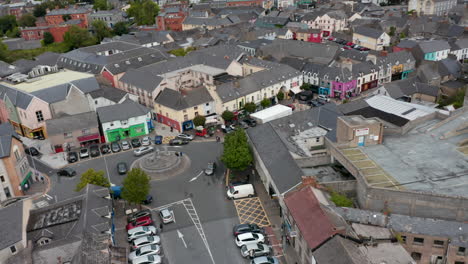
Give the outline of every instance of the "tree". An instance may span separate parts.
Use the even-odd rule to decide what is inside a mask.
[[[204,116],[200,115],[196,116],[193,120],[193,122],[196,127],[199,126],[204,126],[206,121],[206,118]]]
[[[390,29],[390,31],[388,35],[390,36],[394,36],[395,34],[396,28],[393,26],[391,26]]]
[[[222,117],[224,121],[228,122],[233,120],[234,118],[234,113],[228,110],[226,110],[222,113]]]
[[[80,28],[74,25],[64,34],[64,41],[68,46],[71,49],[93,45],[96,43],[96,39],[85,29]]]
[[[127,11],[127,12],[129,16],[134,18],[134,20],[137,24],[138,25],[151,25],[155,24],[155,17],[158,15],[159,11],[159,7],[157,4],[150,0],[133,0],[135,1],[131,2],[130,7]]]
[[[124,22],[118,22],[114,25],[113,29],[113,33],[120,36],[124,34],[128,34],[129,32],[129,30],[127,24]]]
[[[92,184],[105,187],[110,187],[110,184],[108,178],[104,176],[104,171],[95,171],[95,170],[91,168],[81,175],[80,181],[77,185],[75,189],[76,192],[80,191],[84,188],[85,188],[87,184]]]
[[[95,32],[95,36],[96,36],[98,42],[102,41],[104,38],[113,36],[112,35],[112,31],[111,30],[104,21],[100,20],[96,20],[92,22],[92,26]]]
[[[107,1],[108,0],[95,0],[94,3],[93,8],[99,10],[107,10],[109,9],[109,5]]]
[[[127,176],[123,179],[123,187],[121,195],[123,199],[131,203],[137,204],[141,204],[146,198],[149,193],[150,187],[150,179],[148,175],[142,170],[138,168],[134,168],[128,172]]]
[[[308,83],[306,83],[304,82],[300,87],[301,90],[310,90],[312,89],[312,85]]]
[[[283,92],[281,91],[279,91],[277,95],[278,102],[279,101],[284,100],[285,96]]]
[[[16,38],[20,36],[21,34],[21,33],[18,27],[15,27],[10,30],[8,30],[5,34],[7,37],[12,38]]]
[[[32,14],[28,13],[26,14],[25,14],[20,18],[18,22],[19,26],[24,27],[34,27],[35,25],[36,19]]]
[[[243,129],[239,129],[234,132],[229,134],[225,136],[224,146],[224,150],[221,159],[224,163],[226,167],[232,170],[245,170],[253,161],[253,157],[249,145],[247,141],[247,137]]]
[[[244,110],[250,113],[254,113],[256,109],[256,107],[257,107],[255,103],[251,102],[247,103],[244,106]]]
[[[72,18],[70,14],[64,14],[63,16],[62,14],[62,19],[65,21],[67,21],[71,19]]]
[[[399,36],[400,39],[402,39],[406,38],[406,34],[403,32],[401,32]]]
[[[45,3],[41,3],[43,4],[37,5],[35,6],[33,10],[33,15],[36,17],[44,17],[47,13],[47,4]]]
[[[7,31],[11,31],[18,26],[17,25],[16,17],[12,15],[7,15],[5,16],[0,17],[0,32],[2,35],[6,34]]]
[[[271,104],[271,100],[267,98],[264,98],[261,102],[261,106],[264,108],[266,108],[270,106]]]
[[[53,43],[54,43],[55,40],[53,36],[50,32],[44,32],[44,37],[43,41],[44,45],[49,45]]]

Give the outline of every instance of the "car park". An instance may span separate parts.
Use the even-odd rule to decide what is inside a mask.
[[[176,136],[176,138],[192,141],[190,140],[193,140],[194,136],[192,135],[190,135],[183,133]]]
[[[115,152],[120,152],[121,150],[120,144],[117,142],[112,142],[111,144],[111,148],[112,152],[117,153]]]
[[[104,154],[106,154],[110,152],[111,151],[109,145],[107,144],[102,144],[100,150],[101,148],[101,153]]]
[[[25,152],[27,155],[36,156],[40,155],[40,152],[34,147],[25,147],[24,150],[25,148]]]
[[[241,247],[240,252],[241,250],[241,255],[245,258],[249,257],[252,258],[262,256],[267,256],[271,253],[271,248],[267,245],[263,243],[252,243],[250,244],[246,244]]]
[[[206,175],[211,176],[209,175],[214,175],[214,173],[216,169],[216,163],[214,162],[210,162],[207,164],[207,168],[204,170],[205,174]]]
[[[137,156],[141,156],[150,152],[154,151],[154,148],[150,146],[144,146],[146,147],[141,147],[137,149],[134,150],[134,155]]]
[[[124,140],[124,141],[121,142],[122,150],[129,150],[131,147],[129,143],[129,142]]]
[[[139,257],[150,255],[159,255],[161,251],[161,249],[159,245],[150,245],[139,248],[131,253],[130,253],[128,257],[129,261],[133,261],[135,259]]]
[[[169,145],[173,146],[174,145],[184,145],[189,143],[189,141],[182,139],[175,138],[177,139],[173,139],[169,141]]]
[[[70,168],[65,168],[61,169],[57,171],[57,175],[60,176],[72,177],[76,175],[76,171],[74,169]]]
[[[147,146],[151,145],[151,140],[149,136],[145,136],[144,138],[143,136],[142,143],[143,146]]]
[[[138,238],[132,241],[132,249],[135,250],[144,246],[151,245],[160,244],[160,237],[155,235],[156,236],[147,236]]]
[[[244,245],[254,243],[264,243],[265,241],[265,239],[263,235],[258,233],[244,233],[237,236],[236,237],[235,242],[238,247],[242,247]]]
[[[78,154],[75,152],[68,152],[68,155],[67,160],[69,163],[73,163],[78,161]]]
[[[132,214],[127,217],[127,223],[134,221],[139,218],[142,217],[146,216],[150,216],[151,218],[151,211],[149,210],[142,210],[137,212],[136,212]]]
[[[130,242],[140,237],[147,236],[152,236],[157,234],[157,230],[156,227],[152,226],[140,226],[142,227],[137,227],[127,231],[127,240]]]
[[[91,145],[90,148],[90,156],[92,157],[96,157],[100,155],[100,153],[99,146],[97,145]]]
[[[250,127],[255,127],[256,125],[256,121],[254,119],[249,118],[242,120],[247,123]]]
[[[133,148],[137,148],[141,146],[142,145],[139,138],[135,138],[131,140],[131,144]]]
[[[89,157],[89,152],[87,148],[82,148],[79,153],[80,159],[87,158]]]
[[[154,224],[150,216],[145,216],[143,217],[137,218],[135,221],[131,222],[126,225],[126,230],[130,230],[137,227],[142,226],[146,226]]]
[[[239,224],[233,227],[233,235],[236,236],[243,233],[263,233],[263,229],[262,229],[256,224]]]
[[[126,174],[128,170],[127,164],[124,162],[119,162],[117,165],[117,170],[120,175]]]
[[[173,222],[174,222],[174,218],[173,211],[166,208],[159,211],[159,215],[163,223],[166,224]]]
[[[275,257],[271,257],[263,256],[264,257],[259,257],[252,259],[251,264],[279,264],[279,260]]]
[[[132,263],[133,264],[161,264],[162,262],[161,257],[158,255],[147,255],[145,256],[139,257],[133,260]]]
[[[163,140],[163,136],[155,136],[155,144],[158,145],[162,144]]]

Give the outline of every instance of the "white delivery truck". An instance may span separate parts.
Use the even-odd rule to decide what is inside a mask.
[[[250,117],[256,120],[258,124],[263,124],[273,120],[278,119],[282,117],[288,116],[292,114],[292,108],[284,105],[278,104],[272,107],[250,114]]]
[[[227,191],[227,197],[230,199],[236,199],[248,197],[253,197],[255,194],[254,188],[252,184],[242,184],[244,185],[229,186],[228,190]]]

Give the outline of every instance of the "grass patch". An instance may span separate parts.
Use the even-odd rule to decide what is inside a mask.
[[[169,51],[169,53],[174,55],[177,56],[181,56],[179,57],[185,56],[192,51],[196,50],[196,48],[194,47],[190,47],[186,48],[182,48],[176,49]]]
[[[22,59],[26,59],[31,60],[45,52],[49,52],[64,53],[69,51],[70,50],[68,46],[64,43],[52,43],[52,44],[35,49],[27,50],[22,50],[6,51],[4,55],[1,59],[8,63],[11,63],[17,60]]]
[[[441,108],[448,105],[453,105],[454,108],[459,108],[463,106],[464,99],[466,92],[466,88],[462,88],[464,89],[460,89],[454,96],[444,98],[440,98],[438,102],[440,108]]]
[[[331,200],[336,206],[341,207],[354,207],[353,204],[353,200],[352,200],[346,196],[336,192],[331,191]]]

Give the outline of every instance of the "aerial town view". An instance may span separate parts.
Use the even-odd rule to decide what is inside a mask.
[[[0,264],[468,264],[468,0],[0,0]]]

